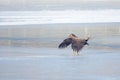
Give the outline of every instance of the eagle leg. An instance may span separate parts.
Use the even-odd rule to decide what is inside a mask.
[[[78,52],[76,51],[74,51],[74,56],[78,56]]]

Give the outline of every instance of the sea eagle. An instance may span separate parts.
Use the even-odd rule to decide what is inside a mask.
[[[75,56],[77,56],[79,51],[86,45],[90,45],[86,42],[89,40],[89,36],[87,39],[82,39],[78,38],[75,34],[70,34],[69,37],[64,40],[58,47],[59,48],[65,48],[71,44],[71,48],[72,48]]]

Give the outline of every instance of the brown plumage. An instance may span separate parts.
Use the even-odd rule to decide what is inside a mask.
[[[74,52],[74,56],[75,54],[77,56],[79,51],[85,46],[83,45],[88,45],[87,41],[89,40],[89,36],[87,39],[81,39],[76,36],[77,35],[72,34],[62,42],[58,47],[59,48],[65,48],[71,44],[71,46]]]

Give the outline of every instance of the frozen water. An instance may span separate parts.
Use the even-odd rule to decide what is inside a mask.
[[[48,10],[47,12],[47,10],[39,11],[1,11],[0,16],[0,25],[20,25],[37,24],[46,24],[50,23],[48,24],[59,23],[95,23],[112,22],[120,22],[120,10],[118,9],[107,9],[109,10],[105,9],[107,10],[64,10],[56,11],[58,10],[52,11]]]

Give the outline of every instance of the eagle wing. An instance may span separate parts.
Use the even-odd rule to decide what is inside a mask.
[[[64,48],[68,46],[72,43],[72,39],[70,38],[68,38],[64,40],[58,47],[59,48]]]

